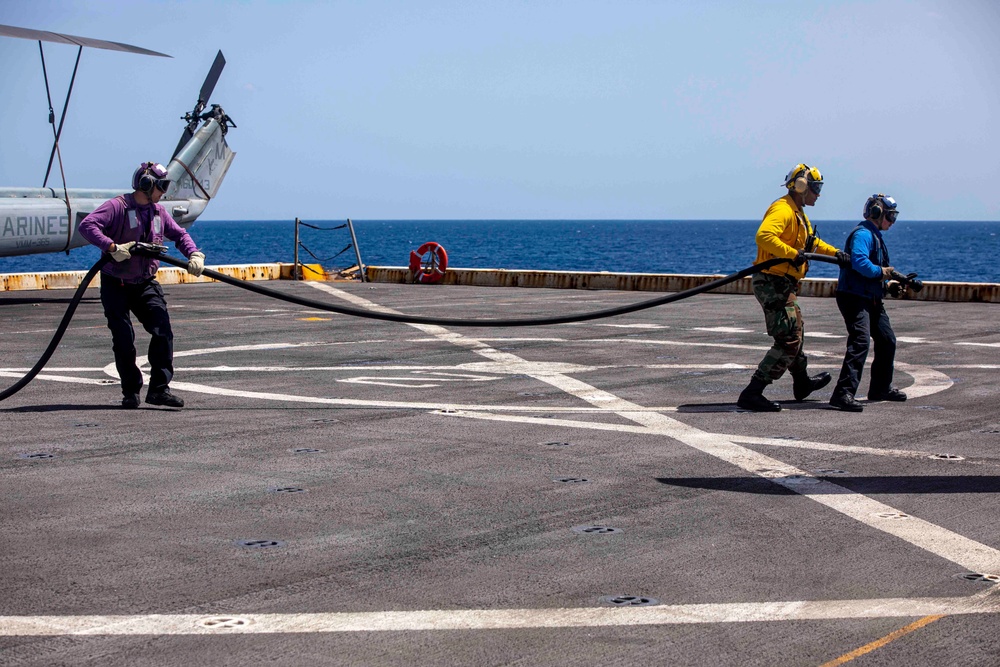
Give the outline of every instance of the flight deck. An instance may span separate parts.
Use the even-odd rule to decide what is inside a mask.
[[[891,301],[886,305],[898,339],[895,383],[910,396],[906,403],[867,403],[859,415],[828,408],[831,386],[797,403],[787,376],[764,392],[785,409],[766,415],[739,410],[735,400],[771,342],[753,296],[713,293],[623,316],[575,324],[511,329],[409,325],[344,316],[284,303],[219,283],[164,285],[175,335],[174,392],[186,400],[186,408],[122,410],[108,332],[96,290],[88,291],[60,347],[36,380],[0,405],[0,482],[4,490],[0,598],[0,663],[7,665],[182,665],[247,663],[375,665],[646,664],[695,665],[1000,665],[1000,412],[1000,304]],[[533,317],[590,312],[650,298],[638,292],[326,282],[270,282],[272,289],[352,307],[438,317]],[[70,291],[0,293],[0,385],[9,386],[35,362],[65,311]],[[847,339],[833,298],[802,297],[809,368],[838,374]],[[144,355],[149,337],[137,326],[137,349]]]

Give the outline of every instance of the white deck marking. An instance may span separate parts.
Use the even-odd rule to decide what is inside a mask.
[[[236,366],[226,365],[204,366],[175,366],[175,371],[234,372],[365,371],[445,371],[466,370],[484,372],[522,374],[529,368],[546,372],[581,373],[612,369],[643,368],[648,369],[711,370],[747,370],[756,368],[757,364],[745,364],[730,362],[715,364],[696,363],[583,365],[559,362],[524,362],[520,364],[496,364],[489,362],[473,362],[456,365],[399,365],[375,363],[360,365],[310,366]],[[936,393],[950,387],[953,383],[946,374],[936,372],[937,369],[999,370],[1000,364],[957,364],[937,365],[933,368],[896,362],[901,370],[920,372],[921,381],[927,380],[926,395]],[[248,347],[259,349],[280,349],[296,347],[354,344],[339,342],[314,342],[289,344],[267,344],[263,346],[241,346],[225,348],[204,348],[175,352],[175,357],[206,355],[223,352],[244,350]],[[48,365],[45,369],[52,373],[104,373],[107,367],[62,367]],[[10,377],[28,372],[30,367],[0,368],[0,372]],[[810,364],[810,368],[825,369],[840,369],[840,364]],[[145,356],[139,356],[136,361],[142,366],[148,365],[148,361]],[[359,341],[373,344],[387,341]]]
[[[729,363],[707,365],[703,364],[659,364],[637,365],[623,365],[618,367],[623,368],[627,368],[632,367],[636,368],[659,369],[689,369],[710,371],[713,370],[746,370],[752,368],[756,368],[757,365],[742,364],[729,362]]]
[[[35,379],[67,383],[99,385],[105,385],[104,379],[92,379],[67,376],[62,376],[47,374],[38,374]],[[0,377],[20,378],[24,376],[24,372],[14,372],[0,371]]]
[[[442,402],[426,402],[332,398],[230,389],[221,387],[183,382],[171,382],[171,387],[183,391],[219,396],[225,396],[275,401],[365,408],[410,409],[432,411],[449,410],[474,411],[483,409],[508,412],[540,412],[544,413],[573,412],[580,413],[611,412],[615,410],[589,406],[568,407],[550,406],[483,405]],[[671,408],[644,408],[640,410],[656,412],[669,410]],[[90,382],[91,381],[68,379],[66,381]]]
[[[1000,551],[913,516],[907,521],[879,520],[878,514],[898,512],[896,509],[826,480],[818,479],[815,484],[801,485],[797,479],[803,477],[814,477],[811,473],[736,444],[735,439],[722,435],[705,432],[663,415],[630,411],[634,404],[624,400],[615,398],[611,407],[618,407],[618,414],[674,439],[756,475],[761,476],[856,520],[860,523],[897,537],[913,545],[976,572],[989,572],[1000,571]],[[545,377],[545,381],[585,400],[591,395],[593,388],[572,378]]]
[[[769,345],[756,345],[681,341],[669,340],[630,338],[598,338],[596,339],[582,339],[578,342],[622,343],[673,346],[696,347],[706,347],[732,349],[742,349],[758,351],[765,351],[771,348]],[[810,355],[816,354],[810,350]]]
[[[897,361],[895,365],[897,369],[909,374],[914,380],[914,385],[906,388],[907,397],[912,399],[923,397],[934,394],[949,388],[955,384],[948,375],[934,369],[924,366],[913,365]]]
[[[716,327],[694,327],[690,330],[721,333],[754,333],[754,330],[751,329],[736,327],[718,326]]]
[[[549,417],[534,417],[496,414],[488,412],[462,410],[444,414],[450,417],[522,423],[588,430],[599,430],[652,435],[661,435],[658,431],[636,424],[618,424],[602,422],[589,422]],[[870,447],[843,445],[828,443],[742,435],[727,435],[733,442],[764,445],[777,447],[846,453],[853,453],[900,458],[914,458],[919,459],[928,458],[932,453],[923,451],[892,449],[882,449]]]
[[[16,331],[8,331],[0,332],[0,336],[11,335],[21,335],[39,333],[54,333],[58,328],[47,328],[45,329],[26,330]],[[95,329],[106,329],[106,325],[92,325],[90,326],[74,326],[73,329],[81,331]]]
[[[0,616],[0,636],[104,635],[205,635],[468,630],[635,626],[884,618],[1000,613],[1000,596],[993,594],[997,587],[969,597],[864,599],[670,605],[623,608],[604,607],[582,608],[442,610],[269,614],[161,614],[126,616]]]
[[[609,394],[590,394],[597,397],[590,406],[565,407],[559,406],[531,406],[440,403],[316,397],[282,393],[232,389],[197,383],[176,381],[171,384],[176,389],[192,392],[264,400],[315,404],[396,409],[481,411],[567,413],[617,412],[617,409],[593,406],[594,402],[603,402],[615,398]],[[526,375],[538,379],[550,376],[561,376],[566,372],[578,373],[600,368],[560,362],[530,362],[515,356],[497,351],[482,344],[482,350],[490,350],[495,360],[488,362],[475,362],[444,367],[391,367],[371,366],[359,367],[366,371],[411,368],[427,371],[439,368],[451,371],[458,370]],[[267,344],[198,349],[175,353],[175,357],[204,355],[221,352],[308,347],[320,345],[335,345],[340,343],[275,343]],[[101,380],[42,374],[36,379],[83,384],[102,384]],[[935,379],[936,385],[925,389],[922,396],[946,389],[948,385],[940,383],[940,377],[948,377],[929,370],[927,376]],[[653,407],[634,406],[630,411],[649,412],[676,412],[676,406]],[[117,372],[112,361],[101,370],[110,377],[117,378]],[[139,356],[136,363],[143,369],[148,363],[146,357]],[[21,377],[18,373],[0,371],[0,376]],[[281,370],[285,367],[262,367],[263,370]],[[732,364],[721,364],[719,368],[733,368]],[[463,339],[462,344],[468,346],[471,339]],[[914,387],[907,387],[907,391],[914,395]],[[327,367],[331,370],[342,370],[342,367]],[[230,368],[224,366],[218,368],[221,372]],[[454,334],[447,333],[452,342]],[[302,370],[297,367],[286,370]]]
[[[887,456],[903,458],[927,458],[935,452],[894,449],[886,449],[870,447],[846,445],[838,445],[829,443],[810,441],[795,441],[779,438],[742,435],[732,435],[731,437],[734,441],[748,444],[757,444],[769,446],[808,449],[822,451],[867,454],[879,456]]]
[[[389,341],[382,339],[369,339],[371,340],[289,343],[271,343],[214,347],[216,348],[204,348],[196,350],[178,351],[173,354],[175,358],[179,357],[194,356],[224,352],[287,349],[305,347],[336,346],[341,345],[374,344],[385,343]],[[145,356],[142,356],[140,366],[148,363]]]
[[[498,376],[488,376],[416,370],[412,372],[421,375],[407,377],[399,376],[362,376],[338,380],[336,382],[390,386],[396,386],[408,388],[427,388],[440,386],[440,382],[477,382],[499,380]],[[427,382],[431,380],[436,382]]]
[[[808,472],[736,444],[735,438],[703,431],[662,414],[648,411],[643,407],[569,376],[556,373],[526,374],[592,404],[599,403],[626,419],[637,423],[660,435],[666,436],[758,476],[765,478],[868,526],[899,538],[917,547],[976,572],[1000,572],[1000,551],[911,515],[907,522],[879,518],[879,514],[899,514],[896,509],[826,480],[820,479]],[[442,327],[423,325],[409,325],[497,361],[522,364],[529,363],[515,355],[490,348],[478,340],[450,332]],[[321,283],[309,283],[313,287],[361,306],[386,312],[392,311],[354,295]],[[802,477],[815,478],[815,484],[800,484]],[[931,370],[936,376],[947,377]]]
[[[480,338],[476,339],[486,342],[504,343],[523,342],[573,342],[564,338],[544,337],[540,338],[530,337],[502,337],[500,338]],[[421,338],[417,339],[411,339],[406,342],[430,342],[438,339],[436,338]]]
[[[45,369],[50,372],[57,372],[61,373],[74,372],[78,373],[93,372],[103,373],[104,367],[57,367],[46,364]],[[0,372],[6,375],[23,374],[31,370],[28,366],[23,368],[0,368]]]
[[[181,323],[194,323],[217,322],[235,320],[240,320],[283,317],[283,314],[258,314],[254,315],[226,316],[215,317],[197,318],[178,317],[180,318],[170,318],[174,324]]]
[[[982,593],[968,597],[671,605],[636,608],[454,610],[303,614],[247,614],[223,618],[200,615],[83,616],[0,616],[0,636],[55,635],[199,634],[340,632],[463,629],[579,627],[895,617],[989,613],[1000,613],[996,586]],[[435,326],[411,325],[440,339],[461,346],[491,360],[486,363],[461,365],[483,372],[515,372],[528,375],[592,404],[603,403],[608,406],[581,408],[441,405],[386,401],[355,401],[229,390],[187,383],[174,383],[175,387],[189,391],[292,401],[409,408],[537,411],[553,412],[612,411],[637,425],[585,423],[556,419],[506,416],[469,411],[456,416],[589,428],[606,428],[665,436],[779,484],[861,522],[980,573],[1000,572],[1000,552],[912,516],[906,522],[874,519],[876,513],[895,513],[895,509],[788,465],[740,446],[736,442],[868,453],[924,456],[919,453],[707,433],[661,414],[663,408],[644,408],[564,374],[587,368],[571,364],[536,364],[489,347],[482,342]],[[936,370],[907,366],[918,387],[924,382],[932,394],[947,387]],[[241,346],[190,351],[176,356],[315,345],[308,343]],[[309,285],[372,310],[393,311],[318,282]],[[101,381],[53,376],[38,376],[58,381],[97,383]],[[812,477],[816,483],[804,485],[794,478]],[[762,347],[715,345],[748,349],[766,349]]]

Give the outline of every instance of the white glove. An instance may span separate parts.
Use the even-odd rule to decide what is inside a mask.
[[[205,256],[202,252],[196,251],[190,255],[187,270],[191,274],[197,277],[201,275],[204,269]]]
[[[129,242],[121,244],[115,244],[116,248],[113,252],[110,253],[115,262],[120,262],[124,261],[132,257],[129,251],[135,244],[135,242]]]

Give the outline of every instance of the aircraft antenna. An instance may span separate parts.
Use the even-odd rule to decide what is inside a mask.
[[[54,157],[58,154],[60,170],[65,190],[66,184],[59,142],[75,81],[82,53],[83,47],[79,47],[69,87],[62,111],[59,124],[57,129],[54,120],[54,114],[42,43],[38,41],[48,103],[48,109],[49,113],[48,120],[52,128],[54,136],[54,142],[48,162],[42,187],[46,187],[51,170]]]
[[[42,188],[46,187],[52,166],[53,159],[58,153],[59,165],[63,188],[68,220],[72,220],[72,211],[61,153],[59,146],[59,140],[65,119],[83,49],[82,45],[78,47],[78,51],[71,80],[62,112],[59,125],[57,130],[54,120],[54,112],[52,104],[52,100],[45,61],[42,40],[38,42],[49,110],[48,119],[53,131],[54,141],[50,154]],[[70,224],[64,251],[68,254],[72,237],[72,224]]]

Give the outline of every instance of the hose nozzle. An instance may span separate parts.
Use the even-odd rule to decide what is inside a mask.
[[[922,281],[918,279],[918,273],[911,273],[904,275],[897,271],[892,270],[890,278],[909,288],[915,293],[919,293],[923,289],[924,285]]]
[[[161,255],[167,252],[168,246],[144,242],[136,242],[132,249],[132,253],[138,251],[139,254],[152,255]]]

